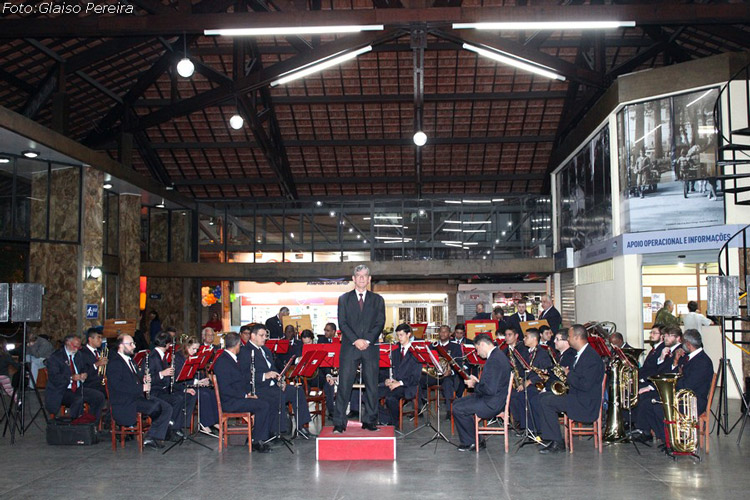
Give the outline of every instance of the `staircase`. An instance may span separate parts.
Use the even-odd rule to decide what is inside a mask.
[[[750,64],[735,74],[721,90],[715,105],[713,114],[715,123],[718,130],[718,143],[716,163],[719,174],[718,178],[723,181],[725,195],[733,195],[735,205],[750,205]],[[733,106],[743,108],[744,112],[728,112],[725,121],[720,109],[731,110]]]

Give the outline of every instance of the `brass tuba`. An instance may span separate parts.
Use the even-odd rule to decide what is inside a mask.
[[[676,383],[681,374],[671,373],[666,373],[649,377],[650,381],[655,385],[661,399],[664,415],[666,445],[667,449],[680,454],[694,454],[698,444],[698,423],[697,398],[694,392],[688,389],[682,389],[675,392]]]

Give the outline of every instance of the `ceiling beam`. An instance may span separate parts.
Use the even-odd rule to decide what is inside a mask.
[[[544,180],[545,174],[519,174],[509,173],[508,174],[462,175],[422,176],[422,183],[461,182],[490,182]],[[314,184],[329,184],[335,181],[336,185],[350,184],[397,183],[414,183],[418,178],[414,175],[409,176],[368,176],[338,177],[334,179],[330,177],[299,177],[295,179],[297,185]],[[175,186],[227,185],[271,185],[279,183],[277,179],[266,179],[255,177],[247,178],[226,178],[178,179],[173,181]]]
[[[402,27],[414,22],[430,23],[436,26],[454,22],[475,22],[495,20],[511,21],[558,21],[615,19],[634,20],[640,25],[740,24],[750,22],[750,10],[744,2],[724,4],[683,4],[658,2],[651,4],[601,5],[548,5],[481,7],[438,7],[395,9],[370,9],[305,11],[220,13],[193,15],[179,12],[142,16],[127,15],[117,16],[89,16],[61,22],[55,18],[17,18],[0,20],[0,38],[47,37],[111,37],[149,35],[202,34],[206,28],[258,27],[277,26],[311,26],[344,24],[348,25],[379,24]]]

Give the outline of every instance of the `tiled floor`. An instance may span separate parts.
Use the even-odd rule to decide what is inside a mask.
[[[491,438],[485,451],[461,453],[445,442],[419,447],[432,436],[432,430],[424,429],[398,442],[398,462],[316,462],[314,441],[294,440],[295,455],[278,445],[270,454],[248,454],[246,446],[233,446],[222,454],[188,443],[165,455],[149,449],[139,455],[136,444],[127,443],[126,448],[113,453],[108,440],[93,447],[53,447],[46,445],[41,428],[34,427],[12,447],[7,436],[0,441],[0,498],[126,498],[130,499],[149,498],[190,499],[196,498],[357,499],[427,498],[540,499],[596,499],[600,498],[637,499],[742,499],[750,489],[750,427],[740,446],[736,445],[737,430],[730,436],[712,437],[711,454],[698,464],[686,457],[673,461],[655,450],[642,447],[640,457],[632,445],[608,446],[601,455],[594,452],[592,442],[579,441],[574,454],[540,455],[531,445],[505,455],[500,438]],[[216,449],[216,439],[201,435],[198,439]]]

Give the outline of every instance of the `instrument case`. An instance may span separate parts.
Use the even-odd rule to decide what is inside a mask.
[[[68,419],[57,419],[49,421],[46,431],[46,440],[49,445],[92,445],[98,443],[96,427],[94,423],[74,424]]]

